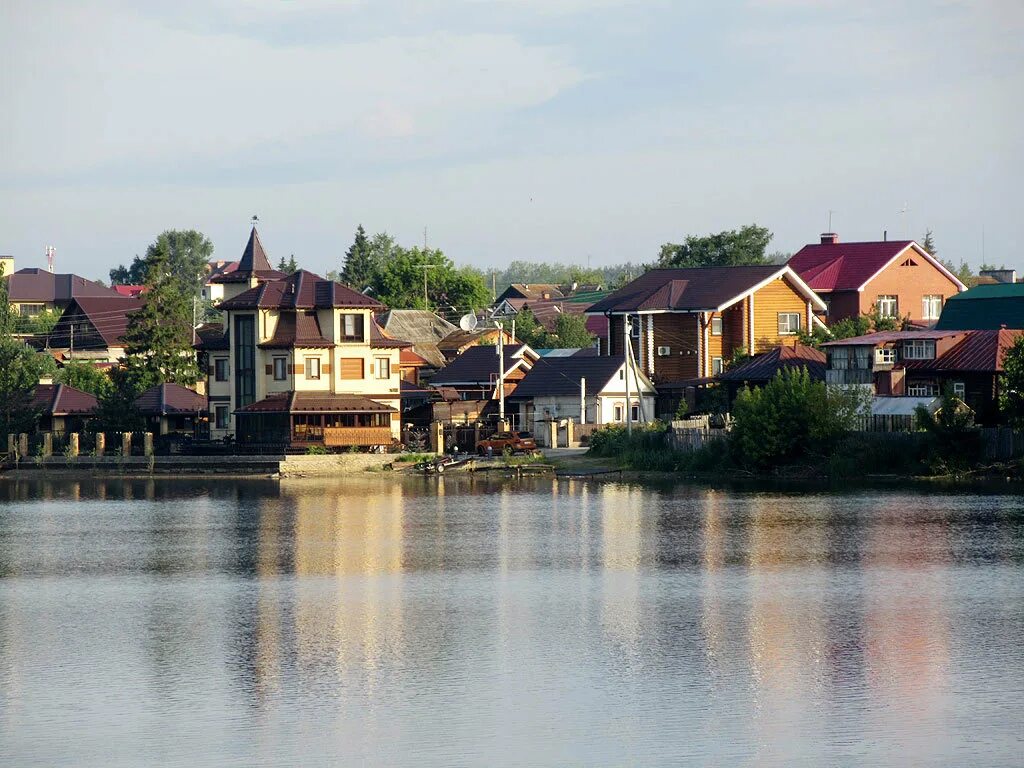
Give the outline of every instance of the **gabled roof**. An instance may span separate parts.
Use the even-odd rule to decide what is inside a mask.
[[[572,395],[579,399],[581,391],[581,379],[585,379],[588,396],[597,394],[606,388],[624,364],[624,356],[589,356],[555,357],[542,357],[518,384],[514,393],[515,398],[529,398],[556,395]]]
[[[205,397],[190,389],[179,384],[165,383],[146,389],[134,402],[136,409],[143,415],[194,415],[207,411],[207,401]]]
[[[118,294],[127,297],[138,297],[144,293],[149,289],[144,285],[115,285],[111,288]]]
[[[218,305],[220,310],[261,309],[326,309],[330,308],[383,309],[384,305],[377,300],[341,284],[328,280],[305,270],[299,270],[283,279],[275,279],[249,289]]]
[[[587,314],[607,313],[720,311],[778,278],[786,278],[798,292],[823,311],[826,305],[788,266],[770,265],[749,265],[744,266],[690,268],[686,269],[652,269],[588,308]]]
[[[755,356],[719,374],[716,378],[722,381],[741,382],[745,381],[766,382],[772,379],[780,371],[784,369],[806,367],[812,379],[819,381],[825,380],[826,355],[819,350],[800,344],[793,346],[780,346]]]
[[[32,407],[47,416],[86,415],[94,413],[98,406],[97,398],[91,394],[70,386],[60,383],[55,384],[37,384],[33,393]]]
[[[886,331],[872,333],[861,336],[842,339],[823,343],[822,347],[845,346],[876,346],[882,344],[913,340],[936,340],[958,335],[962,331],[944,331],[936,329],[928,330]]]
[[[385,312],[379,318],[380,324],[383,329],[396,338],[407,340],[414,344],[429,343],[436,343],[458,329],[458,327],[432,312],[414,309],[393,309]]]
[[[997,330],[1001,328],[1018,329],[1024,328],[1024,283],[998,283],[977,286],[947,299],[936,327],[937,329],[988,330]]]
[[[477,344],[492,337],[497,338],[498,334],[498,328],[484,328],[471,331],[465,331],[458,329],[452,332],[438,343],[438,348],[443,352],[450,352],[461,349],[469,345]]]
[[[131,314],[142,308],[144,302],[139,298],[125,297],[113,294],[105,297],[82,297],[76,299],[65,309],[50,335],[52,346],[63,346],[57,339],[70,340],[69,326],[71,316],[84,315],[96,330],[106,347],[121,346],[123,337],[126,331]]]
[[[284,311],[280,313],[273,337],[268,341],[257,346],[264,348],[276,348],[280,349],[301,348],[330,348],[334,344],[323,336],[316,311],[299,310],[297,311]]]
[[[815,291],[860,291],[880,272],[909,249],[908,256],[931,263],[962,291],[966,287],[938,261],[913,240],[897,241],[876,241],[841,243],[837,242],[806,245],[789,260],[788,265]]]
[[[335,395],[324,392],[301,392],[292,391],[270,395],[261,400],[236,410],[236,413],[362,413],[393,412],[395,408],[364,397],[352,395]]]
[[[933,360],[906,360],[901,362],[907,370],[954,371],[981,373],[997,373],[1003,371],[1003,359],[1007,350],[1024,334],[1024,330],[1003,330],[977,330],[968,332],[963,340],[957,343],[943,354]]]
[[[8,286],[9,300],[13,303],[64,303],[80,297],[115,297],[119,295],[117,291],[107,287],[98,282],[86,279],[74,274],[55,274],[41,268],[24,268],[15,272],[8,277]]]
[[[221,323],[207,323],[201,325],[196,329],[197,343],[194,345],[196,349],[208,351],[228,350],[230,348],[229,339],[229,335]]]
[[[542,300],[546,298],[562,298],[563,294],[559,285],[555,284],[533,283],[535,284],[513,283],[498,297],[498,301],[510,298],[520,298],[530,300]]]
[[[276,280],[285,277],[284,273],[274,270],[271,265],[254,226],[237,266],[234,270],[225,270],[212,277],[208,282],[217,283],[247,282],[252,276],[264,280]]]
[[[373,348],[384,349],[393,348],[402,349],[414,346],[410,342],[396,338],[380,327],[375,318],[371,318],[370,325],[370,346]]]
[[[437,372],[431,381],[431,385],[470,385],[491,383],[496,380],[499,372],[499,364],[496,346],[473,346],[465,350],[444,368]],[[506,344],[504,348],[504,363],[506,375],[514,369],[521,367],[527,370],[540,358],[528,345],[520,345]]]

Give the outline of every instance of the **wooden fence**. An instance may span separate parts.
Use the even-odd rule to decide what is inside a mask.
[[[854,431],[861,432],[912,432],[917,431],[914,415],[868,415],[859,417],[854,427]]]

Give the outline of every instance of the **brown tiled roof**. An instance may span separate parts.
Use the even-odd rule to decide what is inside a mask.
[[[101,284],[73,274],[55,274],[41,268],[22,268],[8,277],[9,300],[16,303],[29,302],[54,303],[65,303],[77,298],[86,297],[115,297],[120,296],[116,291]]]
[[[805,367],[813,380],[820,381],[825,380],[826,356],[822,351],[800,344],[793,346],[780,346],[751,358],[717,376],[718,380],[735,382],[752,381],[769,381],[782,369]]]
[[[285,277],[284,273],[273,269],[258,236],[257,229],[253,227],[241,258],[236,268],[230,271],[225,270],[211,278],[209,282],[220,283],[246,282],[254,276],[262,280],[275,280]]]
[[[334,395],[327,393],[290,391],[271,395],[250,405],[237,409],[236,413],[357,413],[392,412],[396,409],[368,398],[352,395]]]
[[[255,309],[315,309],[338,308],[362,308],[383,309],[381,302],[341,284],[328,280],[305,270],[299,270],[293,274],[282,279],[276,279],[245,291],[219,305],[220,310]]]
[[[98,405],[97,399],[94,395],[64,384],[37,384],[33,394],[32,407],[47,416],[86,415],[94,413]]]
[[[181,414],[192,415],[206,411],[207,407],[207,401],[205,397],[186,387],[176,384],[164,383],[150,388],[143,392],[134,402],[136,408],[142,415],[176,415]]]
[[[639,311],[660,310],[684,312],[714,310],[727,304],[764,281],[787,272],[787,267],[776,265],[712,267],[684,269],[652,269],[588,308],[587,313],[626,313]]]
[[[907,370],[919,371],[954,371],[978,373],[998,373],[1003,371],[1003,359],[1007,349],[1014,344],[1015,340],[1024,334],[1024,330],[980,330],[967,332],[966,337],[943,354],[933,360],[910,360],[900,361]]]
[[[285,311],[280,314],[273,338],[259,346],[265,348],[325,348],[333,346],[332,342],[323,336],[316,312],[300,310],[296,312]]]

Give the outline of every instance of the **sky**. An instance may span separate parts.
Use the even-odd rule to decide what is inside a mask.
[[[212,238],[216,258],[238,259],[254,213],[271,259],[294,254],[301,266],[321,273],[338,268],[357,226],[390,233],[409,246],[428,241],[459,263],[499,269],[515,258],[597,265],[654,260],[661,243],[756,222],[775,233],[770,250],[793,252],[831,226],[845,240],[917,238],[930,228],[943,258],[1024,267],[1014,222],[1024,204],[1024,4],[1018,0],[491,0],[121,1],[2,0],[0,15],[0,254],[14,254],[17,267],[44,265],[44,247],[55,245],[57,270],[104,278],[111,267],[130,260],[167,228],[196,228]]]

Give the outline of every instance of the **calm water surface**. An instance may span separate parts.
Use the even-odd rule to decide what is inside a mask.
[[[485,765],[1021,765],[1024,753],[1024,501],[1020,496],[904,492],[810,493],[751,492],[541,481],[516,484],[371,478],[347,481],[176,481],[0,482],[0,764],[16,766]]]

